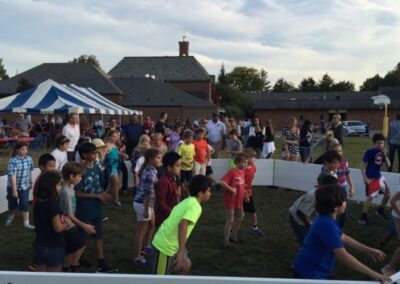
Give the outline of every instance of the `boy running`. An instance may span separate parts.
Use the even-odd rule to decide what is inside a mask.
[[[385,135],[378,133],[371,138],[374,144],[374,147],[367,150],[364,154],[360,167],[364,182],[366,186],[366,195],[367,197],[363,207],[363,212],[358,222],[363,225],[369,224],[367,216],[370,205],[374,197],[375,197],[379,194],[384,194],[380,207],[376,210],[376,214],[385,220],[389,220],[388,216],[385,213],[385,207],[390,197],[390,192],[385,179],[381,173],[381,167],[385,162],[388,167],[391,165],[384,148],[385,140]]]

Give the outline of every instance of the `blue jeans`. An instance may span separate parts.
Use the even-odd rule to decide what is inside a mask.
[[[64,247],[55,247],[37,246],[33,246],[33,256],[34,262],[35,264],[40,266],[45,265],[48,267],[60,267],[63,265],[64,261],[65,252]]]
[[[398,161],[399,167],[399,173],[400,171],[400,145],[398,144],[389,144],[389,155],[390,167],[388,167],[388,172],[392,172],[394,160],[394,158],[397,150]]]
[[[304,162],[305,162],[308,157],[309,157],[310,151],[311,148],[309,147],[301,147],[299,148],[300,152],[301,161]]]

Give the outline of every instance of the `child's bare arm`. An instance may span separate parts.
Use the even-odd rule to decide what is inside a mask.
[[[79,198],[97,199],[99,199],[102,201],[105,201],[110,199],[110,195],[105,192],[100,193],[96,194],[92,193],[84,193],[79,190],[76,190],[76,196]]]
[[[347,182],[349,185],[349,194],[350,198],[354,196],[355,193],[355,189],[351,174],[349,173],[346,177]]]
[[[365,174],[367,164],[363,161],[361,161],[360,166],[360,170],[363,177],[364,182],[367,186],[369,184],[370,180],[367,178],[366,173]]]
[[[390,204],[395,211],[400,215],[400,208],[397,203],[400,199],[400,192],[396,192],[394,196],[390,199]]]
[[[68,216],[68,217],[72,222],[73,223],[77,226],[82,229],[87,233],[92,233],[92,234],[96,233],[95,227],[89,224],[87,224],[81,221],[77,218],[75,216],[73,213],[69,213]]]
[[[183,219],[179,224],[178,231],[178,235],[179,247],[177,253],[175,267],[176,272],[182,271],[181,270],[184,264],[184,260],[186,248],[185,246],[188,227],[190,221]]]
[[[339,248],[334,250],[335,255],[339,261],[343,262],[345,265],[363,274],[367,275],[371,278],[375,280],[380,281],[385,284],[383,281],[388,281],[387,283],[390,283],[390,278],[374,271],[359,261],[353,256],[349,253],[347,252],[345,248]]]
[[[230,186],[225,182],[221,180],[219,183],[223,188],[229,191],[233,194],[236,194],[236,189]]]

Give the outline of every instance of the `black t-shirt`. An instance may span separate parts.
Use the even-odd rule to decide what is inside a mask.
[[[162,133],[164,136],[165,132],[166,124],[161,121],[157,121],[154,128],[154,133]]]
[[[38,201],[34,206],[33,211],[35,228],[36,236],[33,245],[37,246],[56,247],[64,247],[64,238],[63,233],[57,233],[54,229],[52,224],[52,220],[54,216],[61,215],[62,213],[61,209],[57,201]]]

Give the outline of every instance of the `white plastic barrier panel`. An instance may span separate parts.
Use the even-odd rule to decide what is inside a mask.
[[[321,280],[303,280],[293,279],[271,278],[256,278],[234,277],[220,277],[198,276],[167,276],[145,275],[111,274],[95,274],[73,273],[62,273],[20,272],[0,271],[0,284],[24,284],[28,283],[33,284],[55,283],[60,284],[83,283],[88,284],[150,284],[206,284],[210,283],[229,284],[309,284],[372,284],[378,282],[362,281]]]
[[[309,164],[305,164],[298,162],[292,162],[280,160],[264,159],[258,159],[256,163],[257,170],[254,178],[253,185],[258,186],[267,186],[271,185],[279,187],[302,191],[308,191],[314,189],[317,183],[317,178],[321,170],[321,165]],[[356,193],[352,200],[361,201],[365,201],[365,186],[359,169],[351,168],[350,170],[355,187]],[[230,159],[212,159],[213,176],[218,181],[230,168]],[[7,184],[7,176],[0,176],[0,214],[7,211],[7,202],[6,198]],[[400,174],[383,172],[392,195],[399,189],[400,178]],[[130,162],[126,162],[128,170],[128,186],[133,188],[133,176],[131,170],[131,166]],[[33,171],[33,181],[40,174],[39,168]],[[376,205],[381,201],[382,195],[372,200]]]

